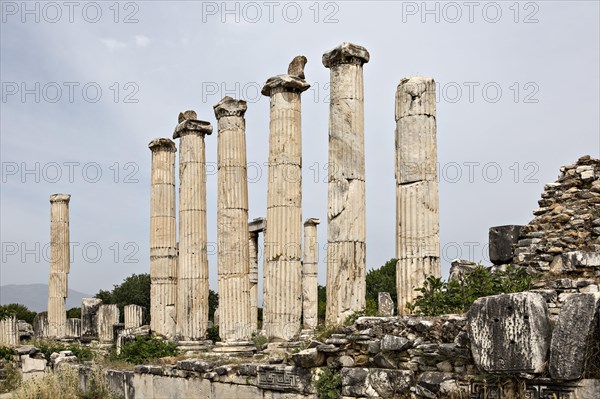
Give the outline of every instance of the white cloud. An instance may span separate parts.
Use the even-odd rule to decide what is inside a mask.
[[[122,48],[126,48],[127,44],[118,40],[110,38],[104,38],[106,39],[101,39],[101,41],[111,52]]]
[[[150,41],[150,40],[147,36],[143,35],[139,34],[141,35],[136,35],[135,38],[136,45],[139,47],[146,47],[149,45]]]

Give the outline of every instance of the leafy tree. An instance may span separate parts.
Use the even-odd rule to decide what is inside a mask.
[[[397,259],[392,258],[378,269],[371,269],[366,276],[366,293],[367,303],[370,300],[377,305],[378,303],[378,292],[386,292],[390,293],[392,300],[397,304],[396,275],[396,267]]]
[[[34,318],[37,313],[28,309],[25,305],[13,303],[12,304],[4,305],[0,306],[0,319],[11,316],[11,315],[15,315],[17,320],[22,320],[28,323],[32,324]]]
[[[81,317],[81,308],[79,307],[75,307],[68,310],[67,311],[67,318],[75,318],[80,319]]]
[[[132,304],[142,306],[146,308],[146,317],[149,318],[150,300],[150,287],[151,283],[149,274],[145,273],[143,274],[134,274],[126,278],[121,284],[115,285],[112,291],[100,290],[95,297],[102,300],[104,304],[117,304],[119,308],[122,322],[124,318],[124,306]]]
[[[324,286],[318,285],[318,318],[319,322],[325,322],[326,314],[326,287]]]
[[[213,321],[214,323],[214,313],[215,311],[218,307],[219,301],[219,297],[217,293],[212,290],[209,290],[209,320]]]

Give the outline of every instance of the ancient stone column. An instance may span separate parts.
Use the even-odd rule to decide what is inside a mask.
[[[177,277],[177,333],[180,339],[187,340],[195,340],[204,339],[208,325],[208,314],[209,276],[207,252],[206,197],[206,176],[205,135],[212,134],[212,125],[208,122],[197,120],[197,113],[191,110],[179,114],[179,122],[173,135],[174,139],[180,138],[179,149],[179,173],[180,177],[179,196],[179,247]]]
[[[219,332],[223,341],[246,341],[250,339],[252,332],[249,269],[248,191],[246,151],[245,122],[244,115],[247,108],[246,102],[226,96],[213,108],[218,122],[217,170],[218,188],[217,234],[218,256],[218,284],[220,319]]]
[[[318,283],[317,279],[318,275],[318,253],[317,230],[317,225],[320,223],[320,219],[310,218],[304,222],[304,247],[302,283],[303,303],[303,325],[305,329],[316,329],[318,322]]]
[[[99,340],[102,342],[112,342],[115,338],[113,326],[119,322],[120,313],[117,304],[112,304],[110,305],[100,305],[98,312],[98,330]]]
[[[97,339],[98,335],[98,312],[99,308],[102,304],[102,300],[97,298],[83,298],[81,306],[81,334],[82,338],[90,339]]]
[[[276,339],[289,340],[299,332],[300,328],[302,307],[301,266],[302,247],[301,170],[302,161],[301,108],[301,93],[311,87],[304,79],[303,67],[307,58],[300,56],[292,61],[287,74],[275,76],[268,79],[262,90],[262,94],[270,97],[270,123],[268,175],[267,214],[268,228],[265,235],[265,246],[263,318],[263,327],[267,336]]]
[[[68,274],[70,270],[70,245],[69,222],[69,208],[70,194],[54,194],[50,196],[51,210],[50,258],[50,268],[48,288],[48,337],[61,338],[65,336],[66,328],[66,317],[65,302],[68,295]]]
[[[145,308],[141,306],[137,305],[125,305],[124,308],[124,328],[127,329],[136,328],[142,326],[144,321],[145,312]]]
[[[19,339],[19,334],[16,316],[15,315],[11,315],[0,320],[0,345],[9,346],[18,346],[20,342]]]
[[[414,300],[418,293],[414,290],[422,285],[429,275],[440,276],[439,222],[437,169],[435,84],[433,78],[421,77],[411,77],[402,79],[396,90],[396,159],[395,170],[397,190],[397,221],[396,236],[398,313],[403,314],[407,313],[406,304]]]
[[[250,303],[250,317],[251,331],[255,332],[258,327],[258,254],[258,232],[249,232],[249,281]]]
[[[328,184],[328,235],[327,260],[327,297],[326,320],[328,324],[341,324],[351,313],[364,309],[366,290],[366,211],[365,182],[364,127],[364,109],[363,64],[369,62],[369,53],[365,48],[351,43],[344,43],[324,54],[322,60],[325,67],[330,69],[330,106],[329,129]]]
[[[176,329],[177,261],[177,251],[175,205],[175,157],[176,147],[174,142],[166,138],[160,138],[150,141],[149,147],[152,152],[151,194],[150,247],[151,305],[151,330],[161,335],[171,338],[175,337]]]
[[[248,223],[249,237],[249,272],[250,294],[250,313],[252,332],[257,331],[258,327],[258,278],[259,272],[258,267],[259,255],[258,238],[260,233],[266,231],[266,219],[261,217],[262,218],[256,218]]]

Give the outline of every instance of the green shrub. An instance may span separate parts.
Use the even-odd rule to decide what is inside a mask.
[[[447,283],[440,278],[432,276],[428,277],[422,287],[415,289],[421,294],[412,302],[407,305],[409,312],[432,316],[454,313],[465,313],[476,299],[487,296],[525,291],[531,289],[535,276],[528,274],[524,268],[509,265],[506,270],[493,273],[485,267],[479,265],[463,277],[462,281],[454,280]]]
[[[12,361],[13,360],[13,356],[16,355],[16,351],[12,348],[7,346],[1,345],[0,346],[0,360]]]
[[[137,336],[135,340],[124,344],[121,348],[121,353],[114,358],[124,360],[130,363],[137,364],[141,364],[151,360],[169,356],[176,356],[178,353],[176,344],[156,338],[148,336]]]
[[[91,361],[94,357],[94,352],[90,348],[74,343],[67,344],[55,341],[49,340],[33,340],[27,343],[40,349],[40,350],[44,355],[47,361],[54,352],[58,353],[61,351],[69,350],[81,361]]]
[[[263,335],[258,334],[254,334],[252,337],[252,341],[259,350],[261,349],[263,345],[269,342],[267,337],[266,337]]]
[[[324,368],[315,383],[315,386],[319,399],[338,399],[341,395],[341,390],[342,386],[341,375],[340,371],[330,368]]]

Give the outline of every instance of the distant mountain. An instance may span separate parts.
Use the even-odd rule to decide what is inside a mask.
[[[12,303],[18,303],[24,305],[33,311],[39,312],[47,310],[48,296],[48,286],[45,284],[28,284],[18,285],[13,284],[0,286],[0,305],[4,305]],[[89,298],[94,296],[69,289],[66,304],[66,310],[75,307],[80,307],[82,298]]]

